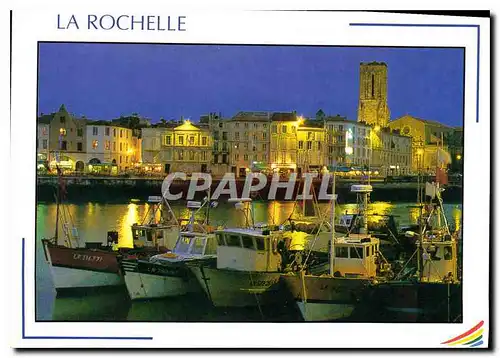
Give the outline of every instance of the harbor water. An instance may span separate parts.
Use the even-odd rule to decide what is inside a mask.
[[[41,239],[54,237],[57,206],[53,203],[41,203],[37,204],[36,231],[37,249],[36,256],[36,319],[42,321],[189,321],[193,322],[214,321],[300,321],[300,315],[294,306],[272,307],[261,310],[257,308],[240,309],[214,308],[209,301],[202,293],[173,298],[148,301],[131,302],[124,287],[111,292],[76,293],[70,296],[56,297],[49,269],[44,257]],[[132,234],[130,228],[132,224],[142,222],[152,207],[147,203],[136,201],[125,203],[76,203],[64,205],[67,217],[77,229],[81,241],[106,242],[106,233],[115,229],[119,234],[119,246],[132,247]],[[300,214],[300,210],[294,202],[257,202],[253,202],[255,223],[279,224],[284,222],[293,214],[295,218]],[[381,215],[395,215],[399,226],[415,223],[420,211],[411,203],[374,202],[369,205],[369,212]],[[220,203],[217,208],[210,210],[210,224],[217,226],[240,226],[244,224],[244,218],[241,212],[235,210],[234,205],[227,203]],[[445,204],[444,209],[451,229],[460,228],[462,217],[462,204]],[[184,203],[171,203],[174,212],[178,218],[187,218],[189,214]],[[337,205],[338,214],[355,211],[356,204]],[[326,214],[328,210],[328,204],[320,204],[320,211]],[[205,216],[204,211],[199,217]]]

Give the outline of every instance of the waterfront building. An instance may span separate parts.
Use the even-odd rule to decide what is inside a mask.
[[[326,133],[323,122],[316,120],[300,120],[299,118],[297,129],[297,141],[296,145],[297,151],[297,171],[300,173],[314,171],[320,172],[327,163],[326,156],[326,150],[327,146],[325,145]]]
[[[212,158],[211,152],[212,146],[212,140],[207,126],[203,124],[194,125],[188,119],[182,122],[184,123],[173,122],[142,129],[142,157],[143,165],[150,166],[153,168],[161,167],[161,173],[182,172],[189,174],[197,172],[201,172],[205,173],[209,171]]]
[[[270,165],[271,169],[279,171],[285,171],[292,172],[297,170],[297,128],[303,121],[303,119],[298,117],[295,112],[276,112],[271,115],[270,148]]]
[[[50,122],[52,119],[52,115],[42,115],[37,122],[37,169],[44,170],[48,169],[49,151],[50,129]]]
[[[207,118],[203,118],[203,121],[208,124],[208,128],[212,141],[212,158],[210,168],[211,173],[216,176],[222,176],[226,173],[230,172],[231,168],[230,159],[230,146],[229,131],[231,128],[231,124],[229,120],[222,117],[221,113],[209,113]]]
[[[371,135],[372,150],[371,167],[372,171],[378,171],[383,176],[390,176],[409,175],[412,171],[412,137],[401,135],[398,131],[387,128],[381,128],[377,126],[372,128]]]
[[[138,162],[136,153],[141,148],[137,148],[138,138],[134,137],[132,129],[114,125],[109,125],[113,122],[103,121],[88,121],[86,127],[86,141],[87,155],[86,162],[88,171],[94,173],[104,173],[117,174],[118,172],[127,171],[133,168]]]
[[[349,121],[344,117],[338,116],[327,116],[323,119],[326,132],[326,146],[328,147],[326,151],[326,165],[332,165],[355,167],[368,167],[370,163],[371,149],[371,136],[372,128],[368,125],[362,122]]]
[[[79,118],[69,113],[62,104],[59,111],[53,114],[52,119],[49,125],[49,168],[53,170],[58,166],[63,170],[70,171],[84,171],[86,158],[86,124],[87,120],[84,118]]]
[[[249,172],[255,169],[265,169],[269,167],[269,154],[270,148],[269,144],[270,132],[270,112],[240,112],[224,123],[225,132],[227,132],[229,155],[229,164],[231,168],[231,172],[235,173],[237,177],[243,177]],[[222,140],[223,146],[225,141]]]
[[[412,162],[411,166],[414,173],[420,172],[434,174],[438,164],[437,159],[438,148],[442,148],[447,151],[452,150],[454,155],[452,158],[452,166],[461,166],[456,162],[462,162],[463,144],[463,129],[451,127],[436,121],[419,118],[410,115],[406,115],[389,122],[389,128],[395,130],[399,130],[401,134],[412,138]]]
[[[358,107],[358,122],[363,122],[369,125],[384,128],[388,125],[390,117],[390,112],[387,100],[387,81],[388,77],[387,70],[387,64],[382,62],[372,62],[368,63],[360,63],[360,70],[359,102]]]

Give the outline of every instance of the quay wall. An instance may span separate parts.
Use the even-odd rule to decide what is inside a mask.
[[[151,195],[161,195],[162,178],[135,178],[113,177],[74,177],[68,176],[63,178],[67,201],[127,202],[132,199],[144,201]],[[384,183],[384,182],[371,182],[373,189],[371,196],[371,201],[408,202],[415,202],[417,197],[417,183],[413,182]],[[59,179],[54,176],[37,176],[37,201],[54,202]],[[339,202],[354,202],[356,198],[355,194],[350,193],[350,186],[360,182],[337,180],[336,187]],[[446,203],[462,203],[462,187],[457,185],[451,185],[446,187],[442,197]],[[173,195],[182,191],[184,200],[189,187],[189,181],[183,181],[179,180],[172,183],[170,190]],[[270,183],[254,196],[254,200],[267,200]],[[284,200],[286,189],[278,188],[276,195],[276,200]],[[236,180],[237,194],[241,195],[245,180]],[[316,180],[313,184],[314,191],[318,194],[321,182]],[[219,184],[220,180],[214,180],[211,189],[212,193]],[[199,192],[194,199],[198,200],[203,199],[206,193]],[[297,181],[293,198],[300,189]],[[219,201],[227,200],[227,196],[220,196]]]

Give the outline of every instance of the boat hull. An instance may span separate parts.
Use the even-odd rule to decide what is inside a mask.
[[[282,275],[281,279],[286,288],[296,303],[305,321],[321,321],[344,320],[349,318],[358,305],[366,289],[370,284],[370,280],[366,279],[362,279],[322,276],[311,276],[307,275],[303,277],[297,274],[292,275]]]
[[[157,265],[146,263],[142,264],[136,260],[123,260],[122,264],[125,282],[130,298],[135,300],[161,298],[179,296],[194,292],[201,291],[198,283],[187,267],[182,263],[177,263],[170,265]]]
[[[50,267],[54,285],[56,291],[67,291],[72,289],[91,288],[95,288],[111,286],[119,286],[124,284],[123,276],[121,274],[118,262],[118,253],[112,251],[96,250],[81,248],[70,248],[53,245],[44,241],[44,251],[46,259]]]
[[[404,281],[402,282],[389,282],[376,287],[370,300],[375,304],[379,305],[380,309],[383,313],[383,317],[381,319],[393,322],[460,322],[462,309],[462,292],[460,283],[443,283],[409,282]]]
[[[121,286],[124,282],[122,276],[116,273],[95,271],[91,270],[66,267],[52,266],[51,269],[54,286],[58,293],[67,292],[71,290],[93,288],[102,288],[110,286]]]
[[[280,273],[276,272],[249,272],[224,269],[219,269],[202,265],[189,265],[199,283],[215,307],[243,307],[258,306],[270,304],[280,300],[279,291],[279,279]]]

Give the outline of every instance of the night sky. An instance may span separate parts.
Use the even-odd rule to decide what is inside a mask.
[[[53,113],[64,103],[69,112],[95,119],[110,119],[136,112],[156,122],[161,117],[168,119],[184,117],[197,121],[201,115],[211,112],[222,112],[223,116],[230,117],[240,111],[295,111],[305,116],[313,116],[320,107],[327,114],[339,114],[353,120],[357,118],[360,62],[382,61],[388,63],[388,98],[392,120],[406,114],[457,126],[463,125],[463,49],[439,49],[328,47],[250,46],[114,44],[40,44],[39,63],[39,113]]]

